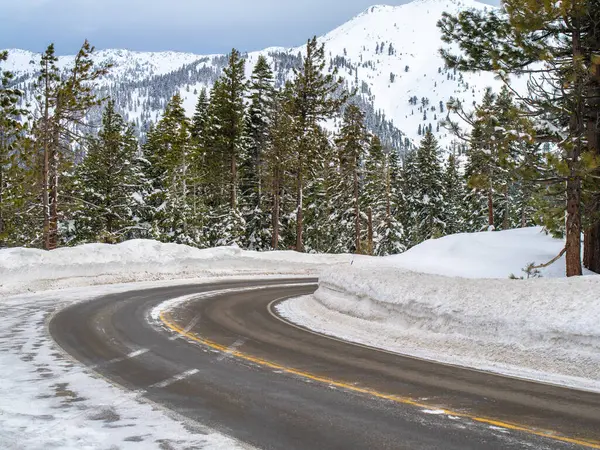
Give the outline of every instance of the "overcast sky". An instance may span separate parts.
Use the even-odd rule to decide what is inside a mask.
[[[402,4],[406,0],[377,1],[373,0],[114,0],[0,0],[0,14],[4,15],[0,29],[0,48],[20,48],[41,52],[50,42],[54,42],[58,54],[73,54],[86,38],[99,49],[116,48],[145,51],[173,50],[200,53],[224,53],[235,47],[243,51],[257,50],[270,46],[300,46],[310,36],[324,34],[373,4],[381,3]],[[499,0],[483,0],[487,3],[497,4]]]

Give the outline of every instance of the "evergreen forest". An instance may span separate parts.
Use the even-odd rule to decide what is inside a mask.
[[[498,93],[488,89],[479,103],[467,106],[453,99],[439,108],[448,115],[442,124],[462,142],[460,154],[441,150],[431,129],[419,130],[423,140],[410,151],[400,153],[366,128],[364,108],[354,92],[348,92],[335,70],[327,73],[326,49],[313,37],[290,79],[278,84],[267,58],[261,56],[250,77],[246,78],[244,55],[233,49],[211,89],[199,92],[195,113],[188,118],[178,93],[171,98],[161,117],[143,135],[119,113],[114,100],[93,87],[112,68],[93,64],[93,47],[86,41],[66,74],[58,69],[54,46],[50,45],[40,59],[32,108],[23,108],[11,73],[0,70],[0,248],[19,246],[48,249],[94,242],[115,243],[139,238],[184,244],[201,248],[228,245],[259,251],[292,249],[300,252],[355,253],[381,256],[400,253],[426,240],[456,233],[501,230],[542,224],[551,235],[564,238],[568,276],[581,275],[583,266],[600,273],[600,8],[596,0],[564,0],[560,3],[529,0],[504,0],[502,10],[467,10],[455,15],[445,14],[438,24],[447,47],[441,50],[448,67],[460,71],[491,71],[507,82]],[[512,76],[529,77],[527,96],[510,89]],[[90,109],[103,107],[101,126],[91,128],[85,121]],[[8,54],[0,52],[0,67]],[[334,132],[327,123],[339,123]]]

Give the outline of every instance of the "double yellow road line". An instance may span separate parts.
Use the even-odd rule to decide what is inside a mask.
[[[446,415],[468,419],[476,422],[506,429],[525,433],[565,443],[574,444],[594,449],[600,449],[600,442],[567,437],[548,430],[538,430],[526,426],[450,410],[437,408],[433,405],[428,405],[409,398],[385,393],[373,389],[360,387],[340,381],[302,371],[244,353],[201,337],[178,326],[168,312],[161,312],[160,319],[167,328],[190,340],[215,350],[226,353],[231,356],[271,369],[321,383],[338,388],[387,400],[424,409],[434,409]]]

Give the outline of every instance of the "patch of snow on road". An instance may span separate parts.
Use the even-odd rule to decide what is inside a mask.
[[[443,415],[447,413],[443,410],[437,410],[425,409],[421,411],[424,412],[422,413],[433,415]]]

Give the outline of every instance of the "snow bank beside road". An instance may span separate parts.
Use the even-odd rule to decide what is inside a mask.
[[[462,234],[427,242],[402,255],[361,261],[343,270],[326,269],[321,273],[319,289],[315,295],[287,301],[278,307],[281,314],[293,322],[326,334],[404,354],[516,376],[600,391],[600,277],[511,280],[506,277],[531,261],[541,262],[556,256],[564,243],[540,234],[538,228],[492,233]],[[563,268],[560,261],[546,271],[545,276],[558,276]],[[441,276],[433,273],[455,274],[466,278]],[[472,279],[478,277],[496,275],[499,279]],[[409,271],[406,267],[429,272],[428,274]]]
[[[150,240],[131,240],[118,245],[98,244],[88,244],[70,248],[62,248],[49,252],[40,250],[19,248],[0,250],[0,295],[78,286],[178,278],[191,278],[203,275],[253,274],[274,273],[292,273],[303,274],[314,273],[325,265],[350,262],[353,255],[309,255],[288,251],[267,252],[263,253],[244,251],[234,247],[225,247],[202,250],[184,245],[162,243]]]
[[[344,339],[408,355],[526,378],[600,391],[600,281],[598,277],[571,279],[514,281],[510,280],[473,280],[414,273],[391,268],[369,269],[354,268],[341,271],[327,270],[321,276],[319,290],[312,296],[289,300],[278,306],[281,315],[305,327]]]

